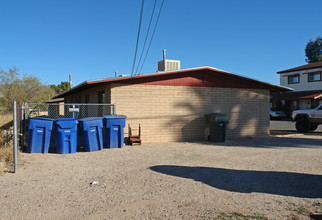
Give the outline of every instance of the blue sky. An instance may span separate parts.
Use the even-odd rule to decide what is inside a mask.
[[[279,84],[279,78],[276,72],[282,70],[306,64],[304,49],[308,41],[322,35],[321,29],[322,13],[322,0],[272,0],[268,1],[248,0],[228,0],[224,1],[210,0],[165,0],[157,29],[147,58],[142,73],[149,73],[157,71],[157,62],[162,59],[162,50],[167,49],[167,58],[181,60],[181,68],[189,68],[203,66],[210,66],[241,75],[272,83]],[[39,77],[42,82],[48,84],[58,84],[62,81],[68,81],[68,74],[71,73],[74,85],[87,80],[113,77],[116,70],[120,74],[131,74],[138,29],[141,0],[27,0],[0,0],[0,69],[6,70],[10,67],[15,66],[20,68],[20,72]],[[145,0],[144,10],[138,56],[140,55],[154,0]],[[158,0],[157,12],[162,0]]]

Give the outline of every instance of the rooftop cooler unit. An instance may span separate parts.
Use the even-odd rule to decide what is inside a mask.
[[[161,72],[177,70],[181,69],[180,68],[180,60],[170,60],[166,59],[166,50],[163,50],[163,60],[159,61],[158,64],[158,71]]]

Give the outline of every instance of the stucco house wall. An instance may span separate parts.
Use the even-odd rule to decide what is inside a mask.
[[[322,88],[322,81],[318,81],[310,82],[308,80],[308,75],[309,73],[318,72],[322,72],[322,68],[315,68],[317,69],[313,69],[297,71],[286,73],[281,73],[280,76],[280,85],[283,86],[285,86],[294,89],[294,91],[304,91],[317,90],[321,90]],[[293,83],[289,84],[288,81],[288,76],[293,75],[297,75],[295,74],[299,74],[299,83]]]

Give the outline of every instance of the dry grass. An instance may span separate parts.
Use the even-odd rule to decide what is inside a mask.
[[[0,174],[2,174],[4,172],[6,167],[6,163],[4,161],[0,161]]]
[[[13,119],[13,115],[11,114],[0,114],[0,127],[1,127],[6,124],[12,121]]]
[[[4,131],[2,130],[0,130],[0,174],[3,173],[6,168],[7,164],[8,163],[12,161],[13,161],[13,146],[10,145],[8,146],[5,145]]]
[[[13,161],[13,146],[7,146],[5,145],[7,140],[6,139],[4,130],[0,130],[0,174],[3,173],[7,166],[7,164]],[[13,118],[12,114],[0,114],[0,128],[3,129],[8,129],[11,125]]]
[[[3,146],[5,143],[4,133],[3,130],[0,130],[0,146]]]
[[[13,161],[13,146],[0,146],[0,161],[10,162]]]
[[[8,163],[13,161],[13,146],[0,146],[0,174],[4,172]]]
[[[13,161],[13,146],[0,146],[0,174],[1,174],[5,171],[8,164]]]

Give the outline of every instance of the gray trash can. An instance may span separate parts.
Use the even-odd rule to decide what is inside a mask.
[[[226,130],[227,125],[229,121],[229,118],[227,114],[215,113],[210,113],[212,114],[205,115],[206,119],[206,120],[210,125],[210,133],[209,138],[208,136],[209,141],[216,142],[225,142]]]

